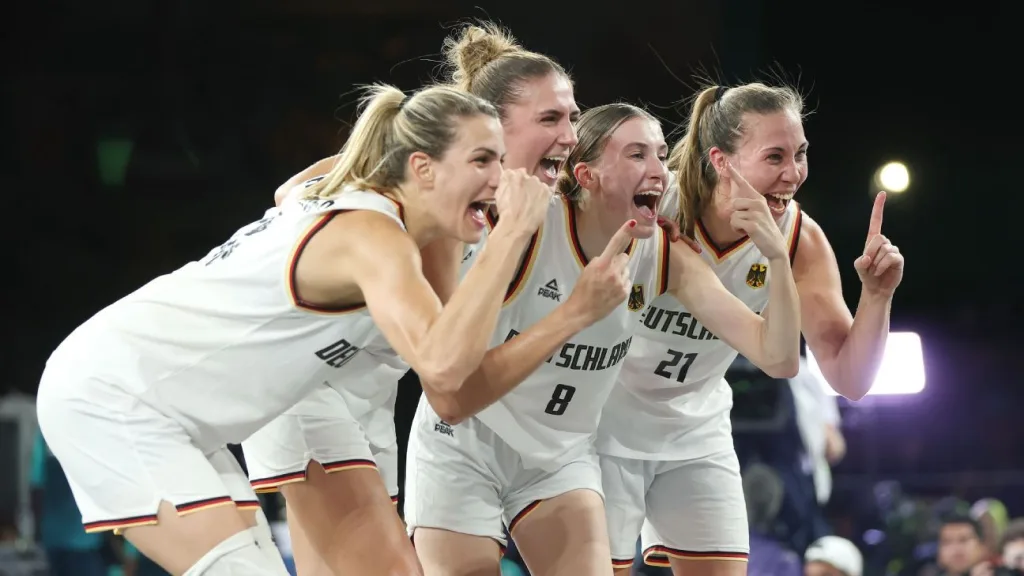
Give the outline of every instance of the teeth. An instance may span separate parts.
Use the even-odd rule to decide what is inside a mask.
[[[791,200],[795,194],[791,193],[786,193],[788,194],[769,194],[769,196],[781,200]]]
[[[652,195],[659,196],[661,195],[661,191],[657,190],[643,190],[638,192],[634,195]]]
[[[547,156],[542,159],[547,161],[559,164],[563,163],[567,158],[563,156]]]

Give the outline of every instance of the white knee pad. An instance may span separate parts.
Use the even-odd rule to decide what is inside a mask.
[[[287,572],[282,556],[274,541],[272,531],[268,521],[261,508],[255,512],[256,526],[249,529],[260,549],[271,563],[276,567]]]
[[[251,531],[245,530],[229,537],[216,546],[185,572],[183,576],[234,576],[238,575],[257,576],[289,576],[283,565],[279,568],[271,563],[268,558],[259,547]]]

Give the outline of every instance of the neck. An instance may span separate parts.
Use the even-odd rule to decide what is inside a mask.
[[[619,227],[609,230],[605,228],[599,217],[598,209],[583,210],[574,205],[572,209],[576,216],[576,233],[585,257],[589,261],[602,254],[610,240]]]
[[[699,218],[711,242],[719,248],[723,248],[739,240],[744,237],[744,233],[734,229],[726,216],[726,205],[729,197],[727,192],[716,189],[712,195],[712,202],[702,213]]]
[[[392,192],[388,191],[383,194],[402,205],[404,221],[407,232],[413,239],[417,246],[422,248],[437,238],[440,234],[440,227],[429,212],[424,208],[423,195],[415,192],[409,192],[401,186]]]

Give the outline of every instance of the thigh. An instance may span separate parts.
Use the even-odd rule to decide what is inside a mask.
[[[283,414],[273,420],[241,444],[243,450],[252,486],[257,492],[275,491],[284,485],[305,480],[308,464],[315,461],[328,473],[356,468],[376,468],[369,444],[362,429],[352,416],[341,395],[326,385],[321,385]]]
[[[404,517],[426,576],[496,576],[499,572],[500,555],[505,543],[502,527],[502,503],[499,495],[504,481],[495,472],[493,439],[479,421],[473,418],[452,427],[440,421],[421,400],[409,437],[404,491]]]
[[[644,461],[606,456],[601,456],[600,461],[606,518],[610,539],[610,548],[613,567],[617,570],[627,569],[631,566],[636,555],[636,547],[645,516],[645,492]]]
[[[531,573],[536,576],[566,576],[580,574],[612,576],[611,556],[601,486],[601,472],[596,455],[588,454],[567,463],[553,471],[524,472],[517,477],[511,493],[506,499],[506,516],[510,533]]]
[[[300,530],[293,533],[293,546],[297,566],[305,572],[304,566],[325,563],[335,574],[375,574],[414,575],[421,573],[412,547],[379,474],[375,469],[355,468],[332,474],[325,473],[317,464],[311,462],[305,482],[283,486],[281,490],[287,501],[290,526],[301,526]],[[317,558],[299,556],[308,551],[316,552]]]
[[[746,511],[738,462],[734,451],[730,450],[704,458],[681,462],[663,462],[655,474],[647,495],[647,519],[642,530],[644,560],[651,565],[684,564],[691,563],[695,574],[745,574],[745,564],[749,550],[749,541]]]

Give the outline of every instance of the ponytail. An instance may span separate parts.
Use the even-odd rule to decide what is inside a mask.
[[[373,187],[379,173],[389,162],[390,157],[398,154],[395,144],[395,123],[405,100],[405,94],[393,86],[378,84],[366,87],[359,106],[361,112],[333,168],[324,179],[310,190],[307,197],[325,198],[334,196],[346,186]]]
[[[687,130],[684,136],[674,147],[668,159],[668,168],[677,174],[679,201],[679,223],[681,232],[692,239],[695,234],[696,223],[703,211],[710,203],[717,179],[706,157],[707,152],[701,144],[707,139],[702,137],[706,127],[705,117],[710,109],[715,103],[719,87],[711,86],[700,92],[693,102]]]

